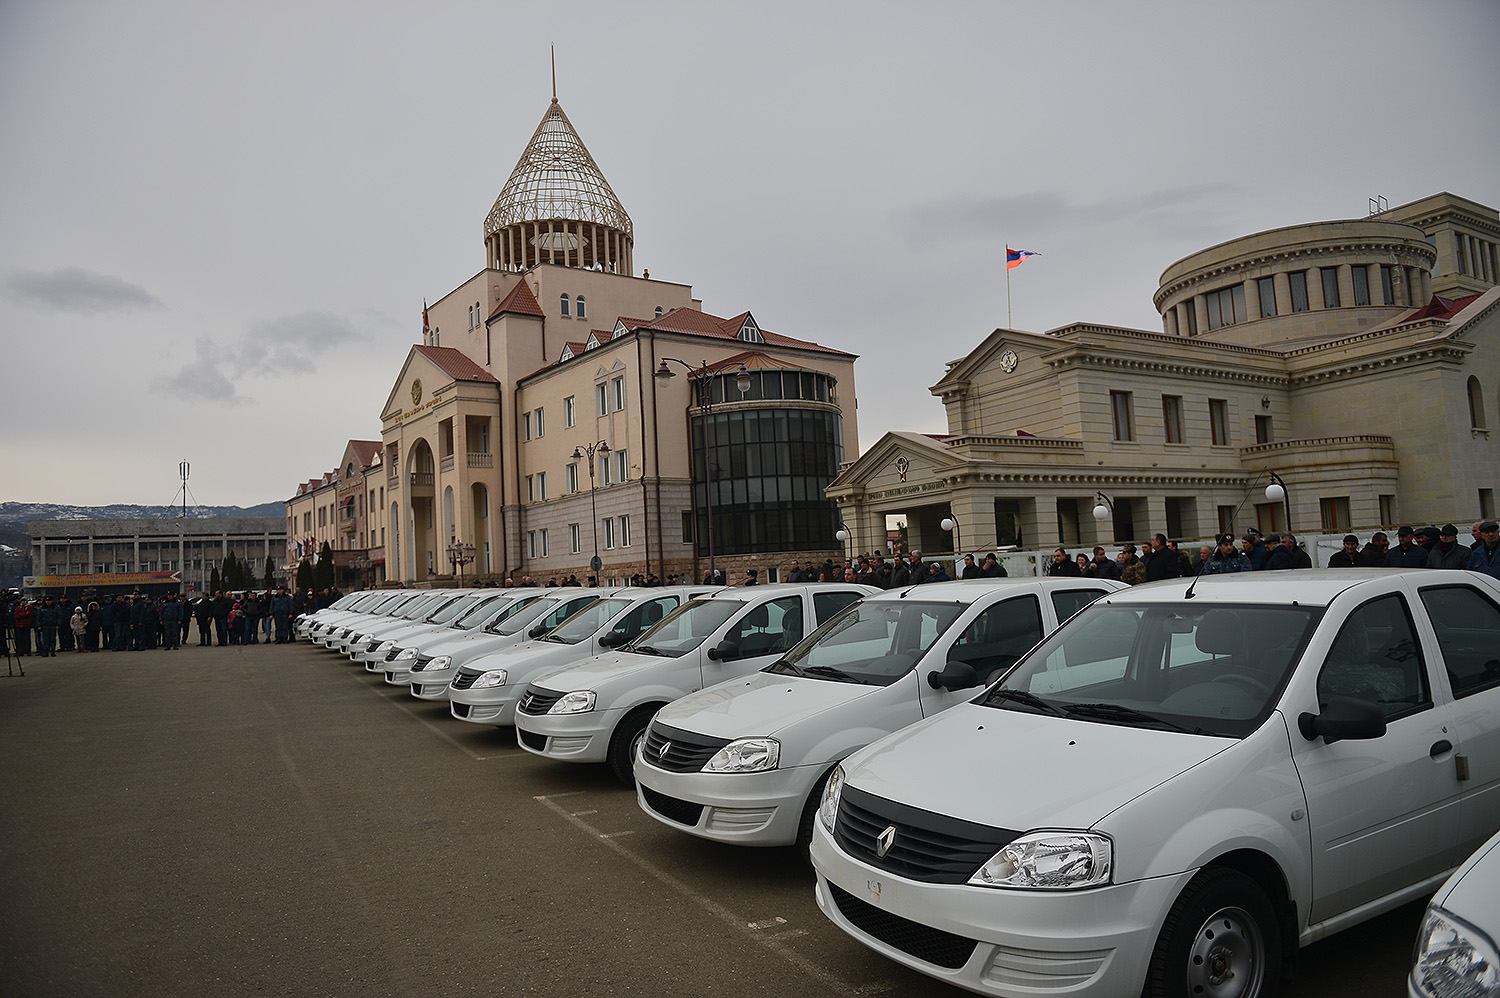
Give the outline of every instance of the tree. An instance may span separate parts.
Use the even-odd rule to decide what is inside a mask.
[[[243,561],[237,558],[231,550],[223,560],[222,575],[224,586],[227,590],[234,591],[245,589],[247,571]]]
[[[275,584],[274,575],[274,557],[268,556],[265,561],[265,566],[263,580],[263,588],[268,591],[274,588]]]
[[[313,565],[307,558],[303,558],[297,567],[295,585],[297,590],[304,591],[314,588],[315,572]]]
[[[334,557],[330,542],[324,541],[319,549],[317,562],[314,575],[316,589],[321,590],[332,588],[335,582]]]
[[[218,566],[212,568],[208,591],[210,593],[215,593],[220,591],[224,588],[221,575]]]

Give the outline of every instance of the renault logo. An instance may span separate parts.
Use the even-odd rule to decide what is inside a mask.
[[[658,756],[659,760],[664,760],[671,748],[672,744],[670,741],[664,741],[658,751]]]
[[[876,838],[876,856],[879,858],[884,858],[894,843],[896,835],[896,829],[894,824],[885,828]]]

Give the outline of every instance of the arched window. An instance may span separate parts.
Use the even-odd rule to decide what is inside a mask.
[[[562,294],[560,297],[560,314],[565,317],[570,316],[570,297],[566,294]]]
[[[663,308],[660,306],[656,306],[655,309],[654,317],[659,317],[663,315]]]
[[[1467,381],[1467,390],[1471,424],[1471,428],[1478,429],[1486,429],[1486,423],[1481,383],[1478,377],[1472,376]]]
[[[579,295],[576,300],[576,314],[578,318],[583,319],[587,317],[586,300],[583,295]]]

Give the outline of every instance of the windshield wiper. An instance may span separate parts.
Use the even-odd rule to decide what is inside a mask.
[[[645,645],[632,645],[620,649],[633,653],[647,655],[662,656],[665,654],[653,646]]]
[[[764,672],[780,673],[784,672],[796,675],[802,675],[806,674],[806,670],[785,659],[781,659],[764,668]]]
[[[856,677],[844,671],[834,667],[825,665],[806,668],[804,671],[809,674],[824,676],[846,682],[861,684],[869,684],[864,680]]]
[[[1011,701],[1035,708],[1045,713],[1061,716],[1063,712],[1058,706],[1029,692],[1001,687],[990,691],[983,702],[987,705],[992,705],[997,701]]]
[[[1067,714],[1133,723],[1144,726],[1156,726],[1179,732],[1197,734],[1212,734],[1201,727],[1190,728],[1169,720],[1133,708],[1111,703],[1083,703],[1081,704],[1063,704],[1062,708]]]
[[[545,635],[542,640],[558,643],[567,644],[572,644],[576,643],[558,635],[552,634],[554,635]]]

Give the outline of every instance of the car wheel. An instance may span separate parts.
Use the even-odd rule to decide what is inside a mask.
[[[811,841],[822,795],[834,767],[830,767],[815,783],[805,804],[801,814],[796,843],[799,853],[806,857]]]
[[[625,716],[612,734],[608,752],[608,763],[614,775],[628,787],[635,787],[633,765],[640,745],[644,740],[645,734],[651,720],[659,709],[659,705],[647,705],[636,709]]]
[[[1236,870],[1209,867],[1200,872],[1183,891],[1166,917],[1149,965],[1145,994],[1154,998],[1207,995],[1219,998],[1267,998],[1276,994],[1282,975],[1282,937],[1273,907],[1259,884]]]

